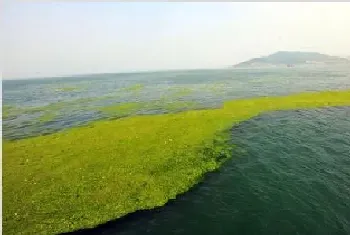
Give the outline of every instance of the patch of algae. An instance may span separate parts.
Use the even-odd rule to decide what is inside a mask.
[[[73,128],[53,134],[14,141],[3,141],[3,234],[54,234],[93,226],[141,209],[150,209],[163,205],[169,200],[186,191],[201,180],[205,173],[215,170],[229,157],[232,145],[228,143],[229,138],[227,130],[240,122],[268,111],[350,105],[350,91],[330,91],[315,93],[304,93],[280,97],[265,97],[225,102],[221,109],[195,110],[169,114],[137,116],[114,120],[96,121],[85,127]],[[130,105],[123,108],[130,110]]]

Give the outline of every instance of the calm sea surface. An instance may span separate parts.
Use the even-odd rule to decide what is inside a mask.
[[[93,120],[104,118],[109,116],[100,111],[102,107],[128,102],[141,102],[151,104],[157,101],[161,105],[145,105],[139,108],[135,114],[150,114],[168,112],[160,107],[175,103],[172,107],[172,111],[187,109],[186,102],[191,102],[191,108],[215,107],[219,106],[226,100],[258,96],[283,95],[297,92],[336,89],[350,89],[350,68],[338,67],[340,68],[300,68],[239,70],[235,69],[179,71],[121,74],[108,74],[92,75],[58,78],[51,78],[24,80],[3,80],[3,104],[6,109],[3,114],[10,113],[4,116],[3,125],[3,136],[8,139],[13,139],[54,132],[66,128],[84,124]]]

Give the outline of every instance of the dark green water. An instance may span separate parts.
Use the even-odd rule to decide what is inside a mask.
[[[272,112],[247,121],[232,129],[232,142],[239,146],[233,153],[233,158],[226,163],[219,171],[208,175],[204,181],[191,190],[165,206],[152,211],[136,213],[96,229],[81,231],[76,234],[116,234],[129,235],[152,234],[156,235],[173,234],[268,234],[350,234],[350,108],[339,108],[293,111]]]

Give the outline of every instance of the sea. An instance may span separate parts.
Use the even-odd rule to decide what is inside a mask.
[[[350,107],[333,107],[305,110],[278,111],[266,113],[241,123],[231,128],[231,142],[238,147],[232,151],[232,157],[218,171],[208,174],[202,182],[162,207],[147,211],[139,211],[94,228],[77,231],[71,234],[121,234],[125,235],[154,234],[240,234],[316,234],[350,234]],[[215,69],[105,74],[94,74],[66,77],[7,80],[2,80],[3,92],[3,139],[9,141],[49,134],[76,126],[82,126],[97,120],[119,118],[103,111],[106,107],[139,103],[146,104],[131,112],[122,115],[148,115],[171,112],[178,112],[189,109],[218,108],[227,100],[266,96],[277,96],[303,92],[350,89],[350,67],[324,67],[245,69]],[[161,106],[167,107],[174,103],[171,110]],[[157,102],[161,105],[149,105]]]

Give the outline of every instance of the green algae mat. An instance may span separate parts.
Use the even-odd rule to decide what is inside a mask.
[[[217,169],[230,155],[230,148],[228,130],[234,125],[264,112],[280,110],[350,105],[350,90],[345,91],[330,91],[314,93],[303,93],[281,97],[266,97],[225,102],[222,108],[218,109],[189,111],[171,114],[127,117],[121,119],[92,122],[88,126],[73,128],[53,134],[14,141],[3,141],[3,234],[54,234],[92,227],[135,211],[164,205],[169,199],[175,199],[178,194],[185,192],[192,186],[201,180],[205,173]]]

